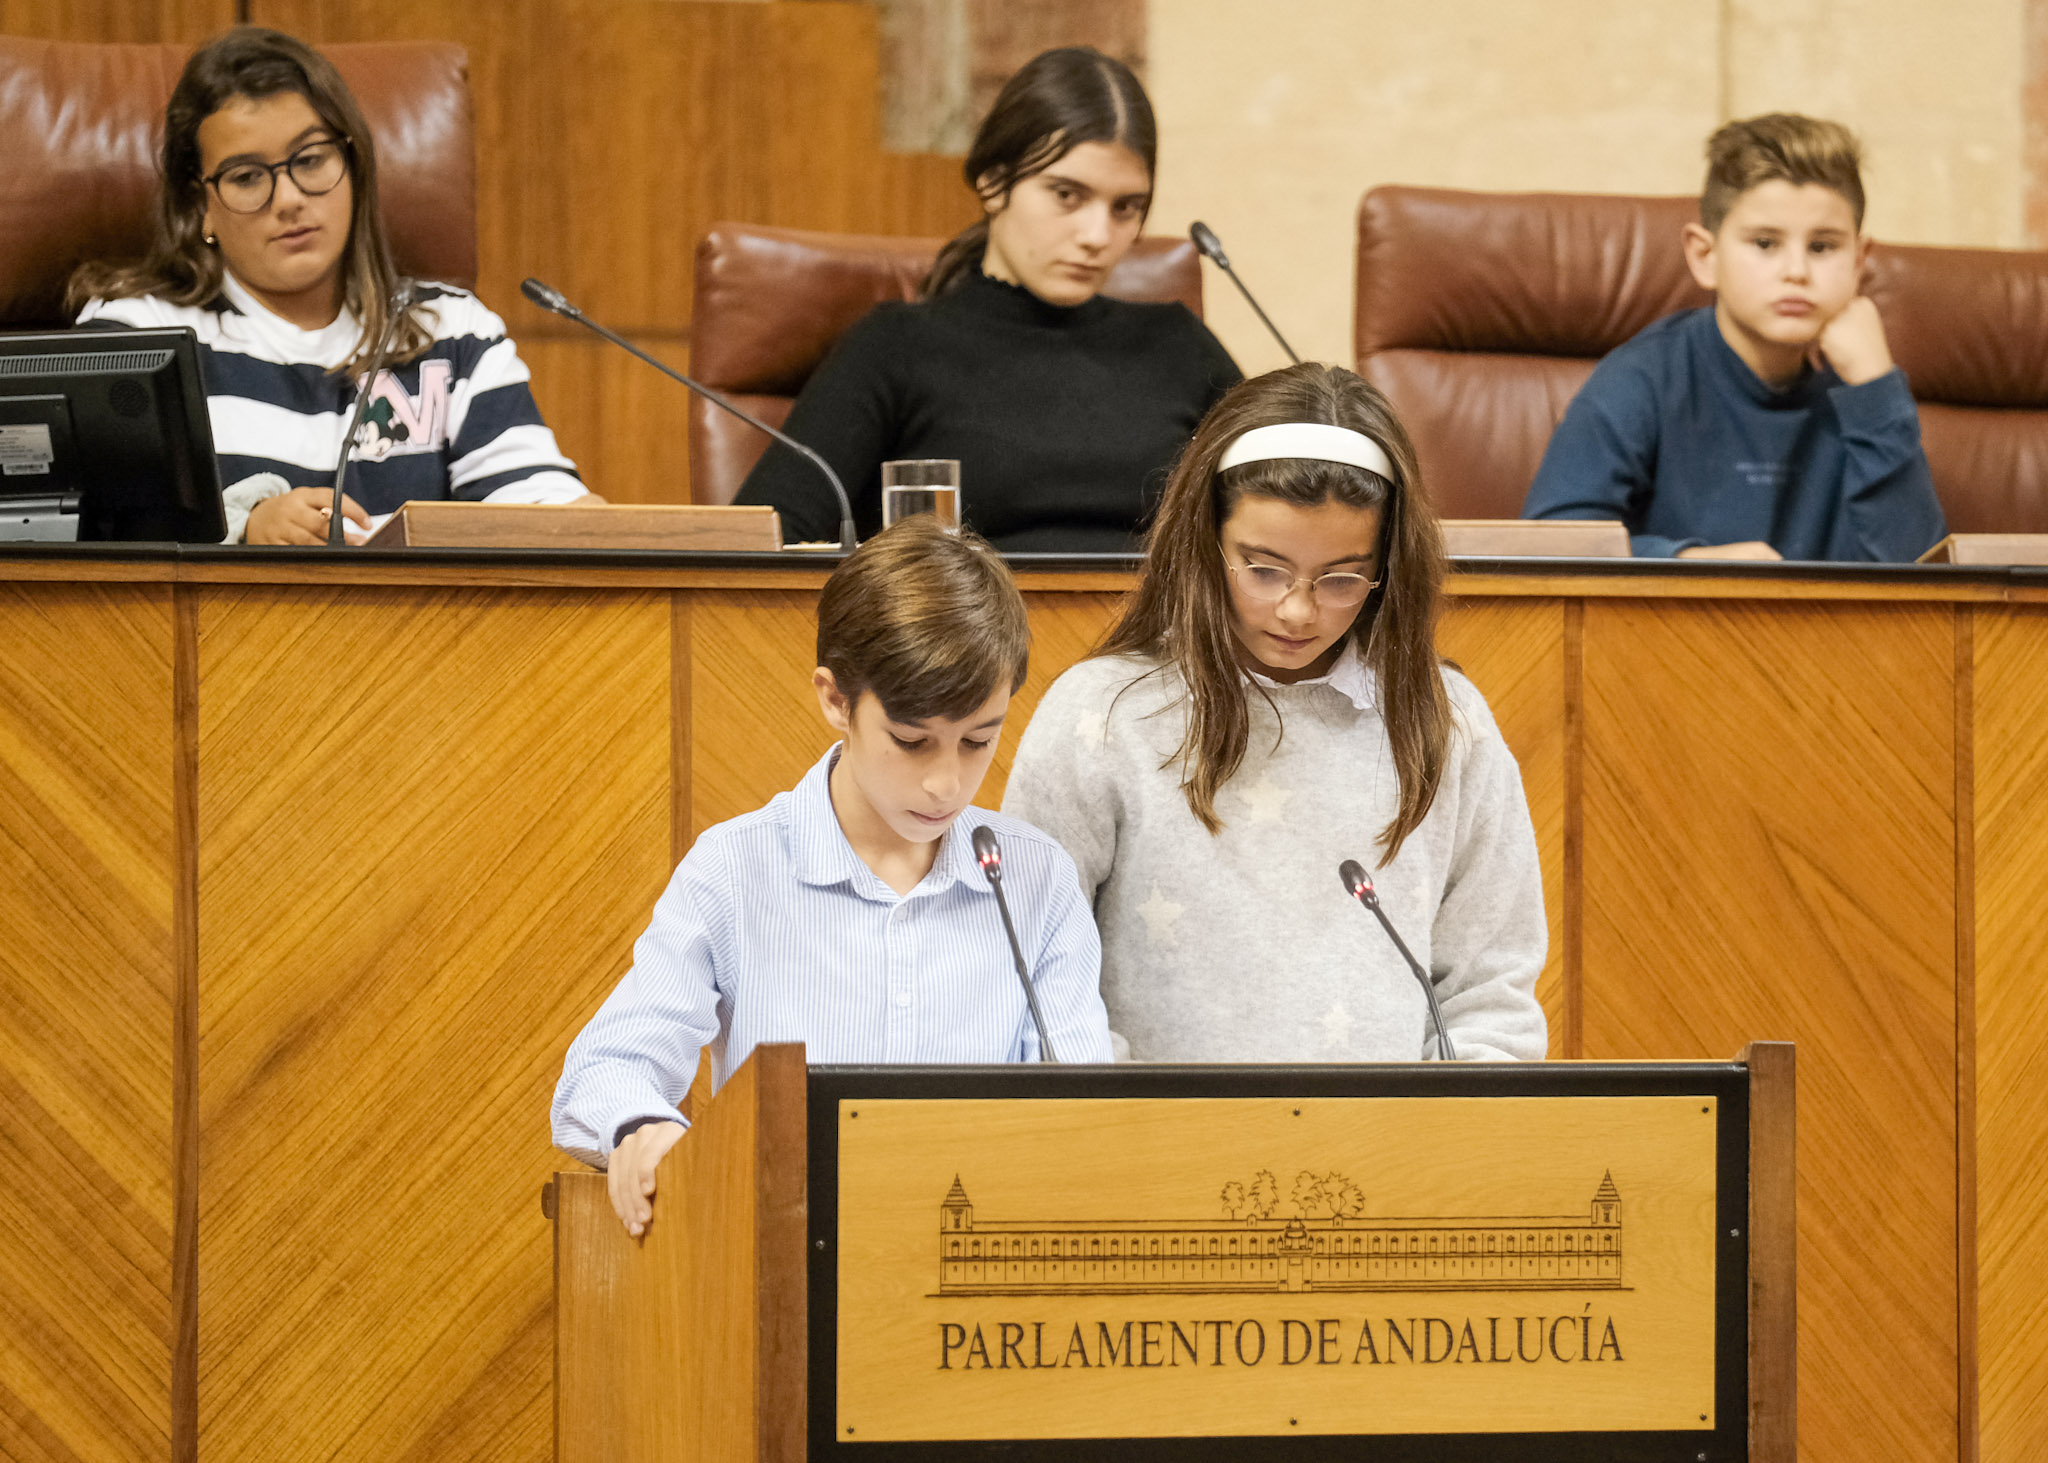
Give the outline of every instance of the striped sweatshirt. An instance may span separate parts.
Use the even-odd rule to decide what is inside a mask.
[[[529,386],[529,374],[500,318],[467,292],[444,285],[417,286],[435,341],[421,356],[379,373],[371,388],[371,404],[352,453],[349,494],[375,518],[413,500],[564,502],[582,496],[584,487],[541,418]],[[305,331],[269,311],[230,275],[220,300],[210,306],[182,307],[153,296],[89,302],[78,323],[143,327],[190,326],[197,336],[221,481],[228,486],[230,542],[241,539],[249,508],[264,497],[293,487],[328,486],[355,403],[355,382],[332,371],[356,349],[360,327],[349,309],[321,330]]]

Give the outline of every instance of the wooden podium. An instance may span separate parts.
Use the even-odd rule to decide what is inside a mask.
[[[1793,1048],[1754,1043],[1736,1063],[1411,1064],[1361,1067],[805,1068],[799,1045],[758,1048],[663,1162],[651,1229],[632,1241],[611,1211],[602,1174],[559,1172],[545,1197],[555,1224],[557,1457],[565,1462],[981,1459],[1589,1459],[1791,1463],[1795,1454]]]
[[[2029,566],[2048,565],[2048,534],[2002,533],[1964,533],[1947,535],[1918,558],[1920,563],[1951,564],[1969,566]]]

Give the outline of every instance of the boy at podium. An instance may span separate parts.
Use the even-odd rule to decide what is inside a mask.
[[[989,826],[1001,840],[1004,887],[1053,1048],[1067,1061],[1110,1061],[1108,1022],[1098,989],[1100,941],[1071,859],[1054,839],[1023,822],[970,806],[990,765],[1011,699],[1025,679],[1030,637],[1024,602],[1005,564],[982,540],[918,515],[869,540],[834,573],[819,598],[815,689],[824,720],[842,737],[797,785],[756,811],[705,830],[679,866],[634,949],[633,967],[570,1048],[551,1110],[554,1142],[584,1162],[608,1168],[611,1202],[634,1236],[651,1221],[655,1166],[686,1130],[679,1105],[706,1054],[715,1088],[762,1042],[802,1041],[812,1062],[989,1063],[1036,1060],[1040,1050],[994,896],[971,847],[976,827]]]

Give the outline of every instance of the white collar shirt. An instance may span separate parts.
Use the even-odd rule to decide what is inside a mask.
[[[721,1085],[759,1043],[802,1041],[809,1063],[970,1064],[1037,1060],[1040,1051],[995,901],[971,848],[973,829],[986,824],[1001,838],[1004,888],[1056,1053],[1064,1062],[1107,1062],[1112,1048],[1099,989],[1100,946],[1092,914],[1067,853],[1053,838],[1019,820],[970,806],[943,836],[931,871],[908,895],[894,891],[851,849],[832,806],[828,775],[840,749],[834,746],[797,785],[758,810],[705,831],[681,863],[634,949],[634,965],[570,1048],[551,1112],[556,1144],[588,1163],[603,1163],[621,1125],[643,1118],[676,1118],[702,1053],[710,1053],[714,1086]]]

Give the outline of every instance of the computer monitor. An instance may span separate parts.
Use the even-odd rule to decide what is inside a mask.
[[[186,327],[125,330],[96,329],[56,333],[0,333],[0,539],[219,542],[227,531],[195,334]]]

